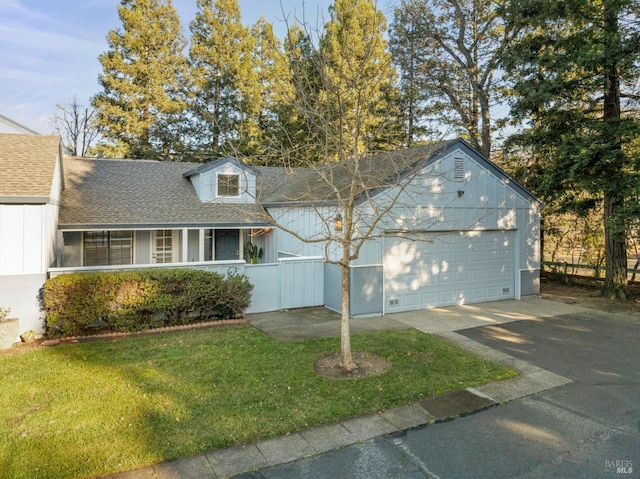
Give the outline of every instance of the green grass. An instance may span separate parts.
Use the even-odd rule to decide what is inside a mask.
[[[229,327],[60,346],[0,357],[0,405],[0,470],[5,478],[83,478],[143,467],[155,463],[282,434],[407,403],[416,399],[512,376],[513,372],[452,346],[438,338],[412,330],[387,331],[353,336],[353,348],[387,357],[393,364],[390,371],[380,376],[354,380],[320,378],[313,370],[313,362],[325,352],[339,349],[337,338],[280,344],[247,325]]]

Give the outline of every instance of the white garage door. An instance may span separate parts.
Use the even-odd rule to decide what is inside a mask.
[[[385,311],[389,313],[427,308],[514,298],[514,248],[515,232],[477,231],[453,233],[426,234],[416,240],[397,237],[386,237],[384,261],[385,293]]]

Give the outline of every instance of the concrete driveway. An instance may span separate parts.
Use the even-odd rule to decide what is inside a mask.
[[[515,321],[538,321],[544,318],[565,314],[591,311],[580,306],[550,301],[535,297],[528,297],[520,301],[511,300],[424,310],[392,314],[382,317],[374,317],[354,318],[350,321],[352,333],[407,328],[411,327],[427,333],[442,333],[482,326],[498,325]],[[252,314],[248,315],[249,322],[255,327],[278,341],[285,342],[324,337],[338,337],[340,333],[340,313],[321,307]]]
[[[479,351],[487,347],[518,362],[542,368],[567,379],[562,385],[496,406],[475,414],[449,421],[411,429],[287,464],[260,470],[240,477],[263,478],[307,477],[320,478],[515,478],[617,478],[640,477],[640,324],[638,319],[535,298],[518,302],[513,301],[392,315],[393,321],[438,334],[459,344],[473,345]]]

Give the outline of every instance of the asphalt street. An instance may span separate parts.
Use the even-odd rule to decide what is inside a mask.
[[[621,314],[594,313],[590,312],[460,330],[459,334],[497,350],[571,379],[571,383],[466,416],[381,437],[301,460],[240,475],[234,477],[261,479],[292,478],[379,478],[490,479],[509,478],[545,479],[552,478],[640,478],[640,323]]]

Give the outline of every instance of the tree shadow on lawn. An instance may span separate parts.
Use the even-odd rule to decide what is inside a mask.
[[[48,361],[46,381],[35,380],[49,406],[45,419],[50,421],[40,441],[31,441],[31,449],[48,444],[48,458],[33,459],[25,450],[7,470],[16,472],[15,477],[33,477],[19,472],[40,468],[43,477],[86,477],[139,468],[159,462],[258,440],[381,410],[422,398],[510,376],[512,372],[454,347],[437,338],[412,330],[389,331],[353,335],[354,351],[365,351],[388,360],[392,367],[384,374],[346,381],[324,378],[314,372],[314,361],[339,348],[339,338],[323,339],[281,344],[248,326],[230,326],[223,328],[163,334],[60,346],[42,351]],[[17,437],[6,451],[22,447]],[[30,355],[12,357],[30,360]],[[30,400],[27,396],[24,406],[28,408]]]

